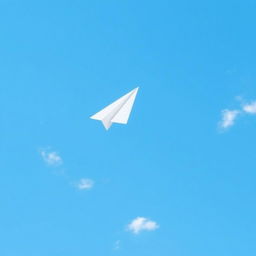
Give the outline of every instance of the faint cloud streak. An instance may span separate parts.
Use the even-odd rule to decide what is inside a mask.
[[[76,187],[80,190],[88,190],[92,189],[94,185],[94,181],[90,179],[88,179],[82,178],[76,185]]]
[[[120,249],[120,245],[121,241],[119,240],[117,240],[114,245],[114,250],[119,250]]]

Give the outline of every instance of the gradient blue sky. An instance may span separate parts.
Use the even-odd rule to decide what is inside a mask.
[[[177,1],[93,0],[46,0],[42,1],[22,0],[0,0],[0,171],[0,256],[115,256],[256,256],[256,223],[256,166],[255,137],[256,115],[241,113],[233,126],[221,132],[218,127],[223,109],[242,109],[242,104],[256,100],[255,27],[256,23],[255,12],[256,4],[254,0]],[[99,122],[88,117],[138,85],[140,89],[128,126],[114,125],[107,133]],[[138,216],[149,218],[159,225],[159,229],[135,235],[126,230],[127,225]],[[64,163],[57,165],[46,164],[41,154],[42,150],[58,153]],[[90,190],[79,190],[76,185],[84,177],[96,182]],[[119,240],[119,249],[115,248]]]

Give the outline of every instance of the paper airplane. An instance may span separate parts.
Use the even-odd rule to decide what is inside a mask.
[[[89,118],[102,121],[103,124],[107,131],[111,126],[113,122],[114,123],[127,124],[133,105],[138,91],[139,87],[133,90],[120,98],[99,112]]]

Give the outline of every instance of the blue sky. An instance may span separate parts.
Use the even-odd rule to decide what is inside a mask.
[[[0,0],[0,152],[1,156],[0,201],[0,256],[71,256],[93,255],[151,256],[155,255],[196,256],[255,256],[256,203],[255,174],[256,79],[255,48],[256,43],[255,26],[255,1],[250,0],[182,1],[125,1],[48,0],[42,1],[22,0]],[[99,121],[88,119],[91,115],[137,86],[141,86],[128,125],[114,125],[107,133]],[[151,227],[136,234],[131,228],[139,216]]]

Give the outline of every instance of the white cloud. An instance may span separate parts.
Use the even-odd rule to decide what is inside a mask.
[[[88,179],[82,178],[84,179],[79,179],[81,180],[77,183],[76,187],[80,190],[90,190],[94,185],[94,181],[90,179]]]
[[[244,105],[243,108],[244,112],[251,114],[256,114],[256,101],[253,102],[249,104]]]
[[[63,162],[62,158],[60,156],[57,152],[53,151],[52,152],[48,152],[45,150],[41,150],[41,152],[40,153],[43,159],[47,164],[52,165],[61,165]]]
[[[160,227],[159,226],[156,222],[150,220],[150,219],[143,217],[137,217],[128,225],[127,229],[133,233],[136,234],[140,233],[142,231],[151,231],[155,230]]]
[[[239,114],[243,115],[245,114],[256,115],[256,102],[255,100],[250,102],[251,103],[246,103],[243,98],[244,97],[238,96],[235,98],[240,101],[241,101],[241,108],[233,110],[229,110],[229,109],[222,110],[222,119],[219,123],[219,127],[223,129],[226,129],[234,125],[237,118]]]
[[[235,120],[237,117],[239,113],[240,115],[240,111],[236,110],[229,110],[227,109],[222,111],[222,119],[220,123],[220,127],[225,129],[229,127],[234,125]]]

